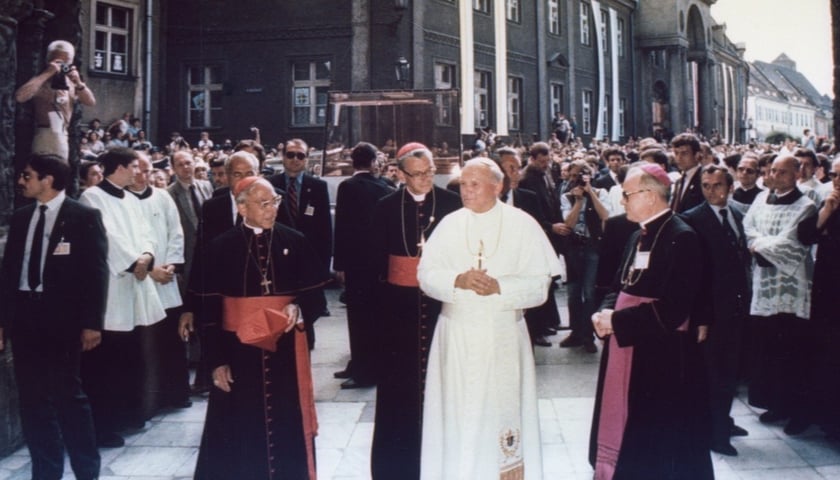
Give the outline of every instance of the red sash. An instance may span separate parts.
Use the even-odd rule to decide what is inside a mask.
[[[261,296],[257,297],[223,297],[223,329],[235,333],[242,343],[275,352],[278,339],[284,334],[289,322],[289,317],[282,312],[283,308],[294,300],[294,296]],[[295,359],[299,396],[306,447],[309,479],[316,480],[314,437],[317,435],[318,426],[309,352],[305,329],[300,324],[290,332],[295,335]]]
[[[418,287],[419,285],[417,278],[417,268],[419,264],[420,257],[401,256],[389,255],[388,270],[388,282],[395,285],[407,287]]]

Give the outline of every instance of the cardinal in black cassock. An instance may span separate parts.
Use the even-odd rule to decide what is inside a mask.
[[[300,233],[274,222],[279,199],[267,181],[250,177],[237,184],[237,206],[244,219],[242,223],[213,240],[202,258],[196,260],[190,283],[195,294],[205,296],[204,326],[207,332],[207,357],[214,377],[195,475],[195,479],[315,479],[314,438],[317,428],[308,349],[301,315],[293,305],[305,310],[310,307],[311,291],[323,285],[327,279],[314,251]]]

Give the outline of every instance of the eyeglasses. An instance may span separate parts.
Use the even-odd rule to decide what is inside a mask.
[[[250,171],[244,172],[231,172],[230,176],[235,179],[239,179],[252,176],[256,176],[254,172],[249,170]]]
[[[265,210],[271,207],[275,208],[279,208],[282,201],[282,196],[278,195],[268,200],[263,201],[258,203],[261,210]]]
[[[18,178],[22,178],[25,181],[29,181],[32,177],[33,175],[34,174],[26,171],[22,171],[18,174]]]
[[[650,191],[650,189],[640,189],[640,190],[629,192],[622,191],[622,196],[625,201],[629,200],[631,196],[636,194]]]
[[[739,172],[747,174],[755,174],[758,172],[754,169],[753,169],[745,167],[738,167],[737,170]]]
[[[436,170],[432,169],[433,170],[429,170],[421,172],[416,172],[412,173],[405,170],[403,170],[404,174],[410,178],[423,179],[432,178],[436,174]]]
[[[307,155],[306,153],[302,152],[285,151],[285,157],[288,159],[295,159],[302,160],[306,159]]]

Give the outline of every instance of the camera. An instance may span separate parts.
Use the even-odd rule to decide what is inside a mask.
[[[55,90],[69,90],[66,80],[66,75],[72,70],[72,65],[65,63],[61,63],[60,70],[53,76],[51,84],[51,88]]]

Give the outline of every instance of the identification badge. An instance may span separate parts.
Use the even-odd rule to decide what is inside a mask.
[[[70,242],[63,242],[63,241],[58,243],[52,255],[70,255],[71,251],[71,246]]]
[[[648,268],[650,256],[650,252],[636,252],[634,263],[634,269],[639,270],[643,270]]]
[[[314,214],[314,207],[310,205],[308,205],[305,210],[304,215],[309,216],[313,216]]]

